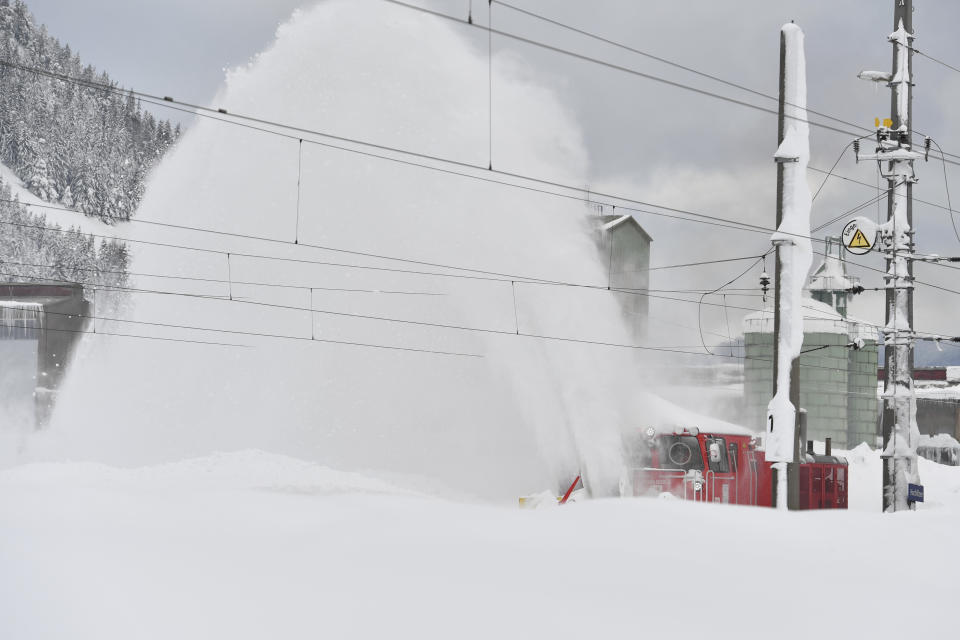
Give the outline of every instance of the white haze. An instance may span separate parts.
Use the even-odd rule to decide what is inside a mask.
[[[368,470],[473,495],[500,498],[562,485],[582,470],[600,490],[615,487],[620,475],[620,431],[652,418],[643,411],[641,363],[637,351],[317,314],[313,329],[317,338],[478,354],[473,358],[178,329],[138,323],[164,323],[306,337],[312,333],[308,313],[210,299],[134,294],[128,324],[98,320],[97,330],[251,345],[239,348],[104,337],[86,339],[64,387],[49,435],[33,447],[34,455],[88,458],[126,466],[166,461],[210,452],[255,448],[302,457],[338,468]],[[279,29],[276,43],[246,68],[231,71],[216,104],[234,112],[484,165],[488,163],[488,84],[485,40],[465,29],[379,3],[333,1],[299,14]],[[299,242],[525,276],[605,285],[606,277],[590,235],[584,204],[303,143]],[[231,279],[317,287],[408,292],[404,294],[316,290],[315,309],[508,331],[569,337],[631,343],[614,298],[605,291],[517,284],[515,307],[511,284],[232,257]],[[298,140],[201,119],[154,172],[138,218],[293,241],[297,230]],[[589,163],[577,124],[550,91],[533,83],[520,61],[501,55],[493,67],[493,161],[496,168],[580,183]],[[303,247],[140,225],[131,236],[229,251],[437,272],[447,270]],[[221,279],[228,275],[225,256],[133,244],[135,272]],[[135,286],[307,307],[309,291],[172,280],[137,276]]]

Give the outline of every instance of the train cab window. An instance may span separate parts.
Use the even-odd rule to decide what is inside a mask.
[[[726,444],[723,438],[708,438],[705,440],[708,457],[710,470],[716,473],[727,473],[730,471],[728,458]]]
[[[729,455],[729,463],[731,472],[737,473],[738,467],[738,458],[739,452],[737,443],[730,443],[728,447]]]
[[[659,468],[663,469],[684,470],[704,470],[704,463],[697,437],[689,436],[667,436],[659,439]]]

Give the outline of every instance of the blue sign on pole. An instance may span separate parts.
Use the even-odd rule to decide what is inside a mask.
[[[908,484],[908,502],[924,502],[924,488],[922,485]]]

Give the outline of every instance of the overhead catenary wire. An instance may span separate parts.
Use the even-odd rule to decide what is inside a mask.
[[[357,153],[390,161],[403,163],[474,179],[478,179],[556,196],[581,200],[580,196],[574,196],[570,194],[562,194],[515,183],[492,180],[485,176],[479,176],[428,165],[421,164],[387,156],[366,152],[360,150],[323,143],[316,141],[307,141],[309,142],[353,153]],[[318,135],[357,144],[428,159],[474,169],[482,169],[478,166],[452,159],[439,157],[386,146],[359,140],[335,136],[320,132],[312,132]],[[229,123],[256,129],[268,133],[273,133],[302,141],[302,138],[259,127],[249,125],[245,123],[226,119],[218,116],[225,113],[225,110],[216,110],[217,116],[210,115],[213,109],[183,103],[176,103],[189,106],[198,115]],[[489,172],[516,179],[523,180],[576,192],[583,193],[583,188],[515,173],[494,171],[490,170]],[[623,202],[661,208],[676,211],[682,211],[663,205],[659,205],[612,194],[600,194],[606,197]],[[230,114],[234,117],[240,117],[259,122],[265,122],[279,127],[290,128],[303,132],[309,130],[278,123],[271,123],[267,121],[235,114]],[[664,215],[661,213],[646,211],[639,212],[655,215]],[[48,71],[27,69],[49,75]],[[101,88],[118,90],[104,84]],[[621,205],[622,209],[633,210],[629,207]],[[700,215],[692,212],[683,212],[691,215]],[[62,74],[51,74],[57,78]],[[744,224],[735,221],[731,221],[737,224]],[[166,102],[176,102],[171,99]],[[88,84],[87,80],[82,83]],[[394,0],[384,0],[390,2]],[[0,64],[5,64],[3,60]]]
[[[500,0],[491,0],[498,4],[513,11],[622,50],[627,51],[744,92],[773,101],[778,102],[779,97],[718,76],[639,49],[586,30]],[[862,138],[873,136],[876,132],[856,123],[804,106],[804,110],[808,113],[857,129],[871,132]],[[909,47],[912,51],[954,71],[960,71],[960,69],[938,59],[921,52],[913,47]],[[393,3],[419,9],[406,3],[386,0]],[[951,157],[960,159],[960,155],[947,153]],[[821,126],[816,122],[808,122],[813,126]],[[785,106],[797,106],[785,101]],[[925,135],[920,132],[915,132],[919,135]]]
[[[352,346],[356,346],[444,355],[482,358],[482,355],[407,347],[318,338],[314,339],[300,336],[187,325],[101,316],[90,316],[44,311],[51,315],[70,316],[111,322],[229,334],[243,336],[320,342]],[[676,348],[618,343],[607,341],[547,335],[515,331],[449,326],[446,328],[458,328],[462,330],[559,342],[637,350],[673,353],[694,356],[702,356],[731,357],[737,359],[768,361],[770,359],[720,354],[711,352],[704,353],[688,351]],[[807,364],[802,367],[835,370],[835,367],[825,367]],[[224,301],[235,304],[246,302],[237,300],[229,301]],[[414,324],[432,324],[422,322],[404,321]]]
[[[884,190],[879,194],[850,209],[846,210],[827,221],[813,228],[810,233],[815,233],[845,218],[871,206],[885,198],[892,188],[889,188]]]
[[[134,90],[128,91],[146,101],[154,100],[160,102],[149,102],[159,106],[183,110],[172,105],[183,105],[190,112],[199,116],[210,117],[217,120],[299,140],[304,138],[274,130],[250,125],[249,122],[253,122],[316,135],[328,138],[421,158],[429,159],[475,169],[483,169],[478,165],[439,157],[360,140],[347,138],[327,133],[253,117],[229,112],[225,109],[215,109],[178,101],[168,96],[163,98]],[[0,60],[0,65],[4,65],[70,82],[75,82],[81,85],[106,91],[123,92],[119,87],[76,78],[6,61]],[[550,184],[567,189],[582,191],[582,188],[505,172],[496,172],[505,175],[541,183]],[[439,13],[394,0],[383,0],[388,2],[428,13],[437,14]],[[358,150],[321,143],[317,141],[307,141],[350,152],[363,153]],[[461,21],[457,18],[440,13],[439,15],[447,19]],[[382,159],[401,162],[405,161],[396,158],[382,157]],[[240,122],[229,118],[239,118],[246,122]],[[433,167],[423,167],[438,170],[444,170]],[[821,126],[817,123],[810,122],[814,126]],[[850,132],[842,132],[851,135],[858,135]],[[381,157],[374,154],[365,153],[375,157]],[[772,113],[777,111],[764,109]]]
[[[949,187],[949,181],[947,173],[946,164],[947,164],[944,160],[944,152],[936,140],[930,139],[932,143],[936,146],[941,156],[947,202],[949,210],[949,214],[951,225],[958,242],[960,242],[960,232],[957,227],[951,201]]]
[[[779,98],[771,94],[765,93],[746,86],[703,71],[628,45],[580,28],[573,26],[521,7],[499,0],[491,0],[495,3],[519,13],[608,45],[636,54],[661,63],[750,94],[777,102]],[[852,127],[867,130],[863,126],[805,107],[807,112]],[[785,101],[786,106],[796,107],[797,106]]]
[[[459,266],[326,246],[301,243],[300,246],[370,258],[388,260],[466,272],[471,275],[416,271],[363,265],[353,265],[279,256],[270,256],[232,251],[232,256],[297,263],[312,264],[384,271],[411,273],[421,275],[503,281],[512,279],[558,286],[566,286],[595,289],[609,289],[611,287],[585,283],[575,283],[481,269]],[[765,234],[773,232],[772,228],[674,208],[660,207],[689,216],[685,217],[656,211],[637,209],[621,205],[622,209],[698,223],[726,226],[739,230]],[[138,222],[185,230],[287,245],[292,244],[286,240],[145,220],[134,220]],[[147,245],[181,249],[225,255],[229,252],[223,250],[197,247],[188,245],[124,238],[128,242],[142,243]],[[58,227],[48,227],[0,220],[0,225],[10,225],[108,239],[113,237],[83,232],[72,229],[65,230]],[[956,290],[915,279],[915,284],[923,284],[947,292],[959,294]],[[849,260],[850,264],[880,273],[886,271]],[[813,241],[824,243],[820,238],[809,238]],[[807,238],[800,234],[787,234]],[[625,289],[618,289],[623,292],[630,292]]]
[[[698,328],[702,346],[707,353],[713,356],[713,354],[707,346],[705,341],[702,324],[702,306],[710,303],[704,303],[704,299],[707,295],[714,294],[737,281],[749,272],[763,261],[767,255],[773,251],[772,247],[765,254],[758,256],[756,261],[750,265],[747,269],[740,273],[732,279],[708,293],[702,294],[698,302],[697,312]],[[727,306],[724,302],[723,306],[726,312]]]
[[[438,355],[474,358],[484,358],[481,354],[450,351],[344,340],[298,336],[263,332],[228,329],[220,327],[207,327],[146,320],[105,316],[95,314],[91,315],[73,313],[57,312],[45,309],[43,314],[97,321],[139,325],[144,326],[198,331],[241,336],[303,341],[310,341],[319,343],[387,350],[411,352]],[[233,304],[249,303],[249,301],[235,299],[233,300],[197,295],[193,297],[219,300]],[[154,340],[154,336],[139,336],[129,335],[128,337],[140,337]],[[170,340],[192,342],[178,338],[170,338]],[[108,335],[101,330],[97,335]],[[224,344],[223,346],[250,346]]]
[[[528,180],[526,179],[537,180],[528,177],[515,174],[515,176],[521,179]],[[563,188],[576,189],[576,187],[572,187],[565,185],[557,185]],[[650,213],[653,215],[662,215],[662,212],[644,212],[646,213]],[[743,223],[739,223],[738,221],[730,221],[734,223],[732,224],[743,226]],[[408,153],[404,150],[399,150],[393,149],[399,153]],[[396,259],[398,258],[391,257],[381,256],[382,258],[387,259]],[[358,144],[368,144],[362,141],[354,141]],[[447,266],[446,268],[452,268],[459,269],[462,267],[451,267]],[[439,159],[446,162],[451,160],[445,159]],[[165,100],[168,102],[175,102],[172,100]],[[693,215],[697,215],[690,212],[685,212]],[[769,230],[763,229],[764,233]],[[384,158],[387,159],[396,160],[391,158]],[[322,133],[318,135],[327,135]],[[521,186],[519,185],[510,185],[513,186]],[[218,113],[222,111],[219,109]],[[270,131],[267,132],[276,133],[271,131]],[[738,226],[733,228],[740,228]],[[655,204],[650,206],[656,206]],[[203,108],[201,107],[195,107],[198,108]],[[475,177],[473,176],[467,176],[470,177]],[[561,195],[559,194],[553,194],[556,195]],[[679,218],[682,219],[687,219],[685,218]]]
[[[518,325],[514,331],[419,321],[345,312],[314,308],[311,299],[311,306],[307,308],[271,303],[235,299],[231,300],[220,297],[180,292],[158,291],[120,287],[103,287],[107,289],[164,295],[173,295],[226,302],[232,304],[242,304],[310,312],[311,318],[315,313],[433,327],[501,335],[513,335],[535,339],[618,348],[646,350],[694,355],[710,355],[727,357],[707,350],[706,354],[667,347],[627,344],[562,336],[554,336],[521,332]],[[282,339],[303,340],[308,338],[272,333],[231,330],[220,328],[157,322],[101,316],[96,314],[89,316],[45,311],[49,314],[86,318],[104,321],[239,335]],[[444,355],[474,357],[482,357],[481,355],[437,350],[327,339],[314,339],[318,342]],[[682,300],[693,304],[693,300]],[[79,284],[72,281],[60,281]]]
[[[387,257],[382,257],[382,259],[393,260],[393,259],[397,259],[399,258]],[[447,268],[460,269],[460,267],[451,267],[447,266],[449,267],[444,267]],[[228,259],[229,261],[229,256],[230,254],[228,253]],[[329,250],[336,250],[334,249],[326,249]],[[296,238],[294,243],[295,245],[296,243]],[[434,265],[437,266],[441,266],[439,265]],[[232,279],[231,277],[231,281],[232,283]],[[399,3],[402,4],[404,3]]]
[[[231,343],[196,340],[181,338],[141,335],[99,331],[100,332],[78,329],[59,328],[44,326],[42,330],[60,333],[83,334],[104,337],[118,337],[125,338],[199,345],[241,348],[251,348],[250,345]],[[19,325],[4,324],[0,323],[0,327],[7,328],[20,329],[23,327]],[[78,316],[75,314],[69,314],[78,317],[88,318],[90,316]],[[52,313],[45,310],[44,313]]]
[[[491,28],[493,34],[536,47],[594,64],[691,92],[752,109],[776,115],[778,110],[764,107],[748,102],[689,85],[589,56],[513,33]],[[384,2],[453,22],[477,28],[476,24],[470,25],[459,17],[442,12],[396,0],[381,0]],[[822,123],[806,120],[801,120],[811,125],[845,135],[860,135],[849,131]],[[794,116],[787,116],[799,120]]]

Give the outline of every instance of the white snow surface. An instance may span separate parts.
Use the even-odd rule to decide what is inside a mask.
[[[121,238],[126,236],[128,224],[108,225],[102,222],[99,218],[88,216],[78,211],[69,210],[60,203],[53,203],[44,201],[28,190],[21,179],[8,167],[0,162],[0,179],[10,187],[12,197],[16,198],[26,206],[28,212],[34,215],[41,215],[45,217],[45,226],[59,225],[64,230],[74,229],[87,233],[91,233],[109,237]]]
[[[753,637],[775,627],[779,638],[809,638],[813,629],[829,630],[830,637],[951,637],[956,625],[951,615],[882,615],[875,610],[894,584],[909,585],[909,598],[928,611],[952,611],[960,560],[949,546],[960,523],[960,470],[921,460],[927,500],[915,513],[880,514],[880,455],[864,445],[844,454],[851,462],[851,510],[795,513],[644,498],[585,501],[557,508],[528,511],[515,506],[460,503],[402,492],[377,479],[328,469],[299,460],[253,451],[214,455],[161,466],[127,469],[87,463],[28,464],[0,472],[0,635],[5,640],[68,638],[72,640],[324,638],[513,639],[615,637]],[[925,541],[896,563],[881,562],[889,549],[921,533]],[[783,563],[786,553],[798,569],[773,592],[768,568]],[[796,618],[798,603],[816,609],[816,619]]]
[[[953,383],[960,383],[960,366],[946,366],[946,373],[947,381]]]
[[[936,447],[943,447],[953,449],[960,449],[960,443],[952,435],[945,433],[941,433],[932,436],[928,435],[921,435],[919,439],[919,446]]]

